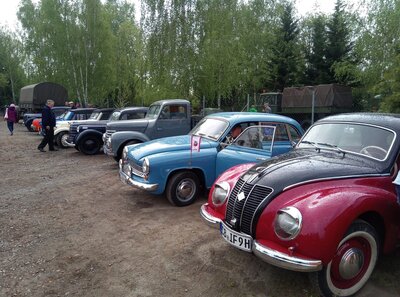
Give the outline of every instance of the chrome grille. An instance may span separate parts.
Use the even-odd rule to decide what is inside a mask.
[[[144,176],[144,174],[142,170],[142,166],[138,165],[137,163],[132,160],[129,160],[129,164],[131,165],[132,169],[132,174],[134,174],[135,175],[143,178]]]
[[[226,215],[226,221],[230,226],[236,230],[247,234],[252,235],[252,225],[255,213],[260,204],[272,193],[273,189],[266,187],[257,185],[253,186],[252,184],[246,183],[241,179],[239,179],[231,193],[228,199]],[[240,201],[236,197],[241,192],[243,192],[246,198]],[[232,222],[236,221],[236,224],[232,223]]]

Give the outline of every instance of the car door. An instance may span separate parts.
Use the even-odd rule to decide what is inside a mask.
[[[165,105],[160,113],[156,123],[156,128],[154,132],[154,138],[158,138],[178,135],[182,135],[187,134],[190,130],[190,120],[188,114],[187,105],[185,104],[174,103],[174,104]]]
[[[219,176],[223,172],[229,168],[236,165],[245,163],[256,162],[256,163],[272,157],[276,130],[276,126],[270,125],[264,125],[252,126],[246,128],[230,145],[218,152],[216,160],[216,176]]]

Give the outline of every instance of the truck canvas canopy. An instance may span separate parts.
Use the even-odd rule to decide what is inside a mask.
[[[22,109],[32,111],[36,110],[40,110],[45,104],[46,100],[50,99],[55,101],[55,106],[64,105],[68,98],[68,93],[65,87],[59,84],[50,82],[44,82],[25,86],[20,91],[20,96],[19,105]]]

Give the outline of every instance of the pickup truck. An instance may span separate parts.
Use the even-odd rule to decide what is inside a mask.
[[[68,141],[69,146],[73,147],[84,154],[89,155],[93,155],[98,153],[103,146],[102,136],[106,131],[107,123],[112,121],[131,120],[144,118],[147,112],[148,108],[146,107],[129,107],[121,109],[114,110],[114,111],[108,120],[92,121],[78,122],[74,122],[70,125]]]
[[[149,108],[145,118],[136,120],[109,122],[107,125],[106,131],[103,135],[103,141],[104,143],[103,150],[106,155],[111,156],[118,162],[120,160],[124,147],[128,145],[140,143],[159,138],[186,134],[191,130],[193,123],[191,112],[191,105],[189,101],[184,99],[167,99],[154,102]]]

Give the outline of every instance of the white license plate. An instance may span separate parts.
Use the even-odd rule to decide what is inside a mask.
[[[242,250],[249,252],[251,252],[252,244],[252,237],[248,235],[242,234],[231,229],[222,222],[220,224],[220,232],[222,236],[227,242],[236,247]]]

